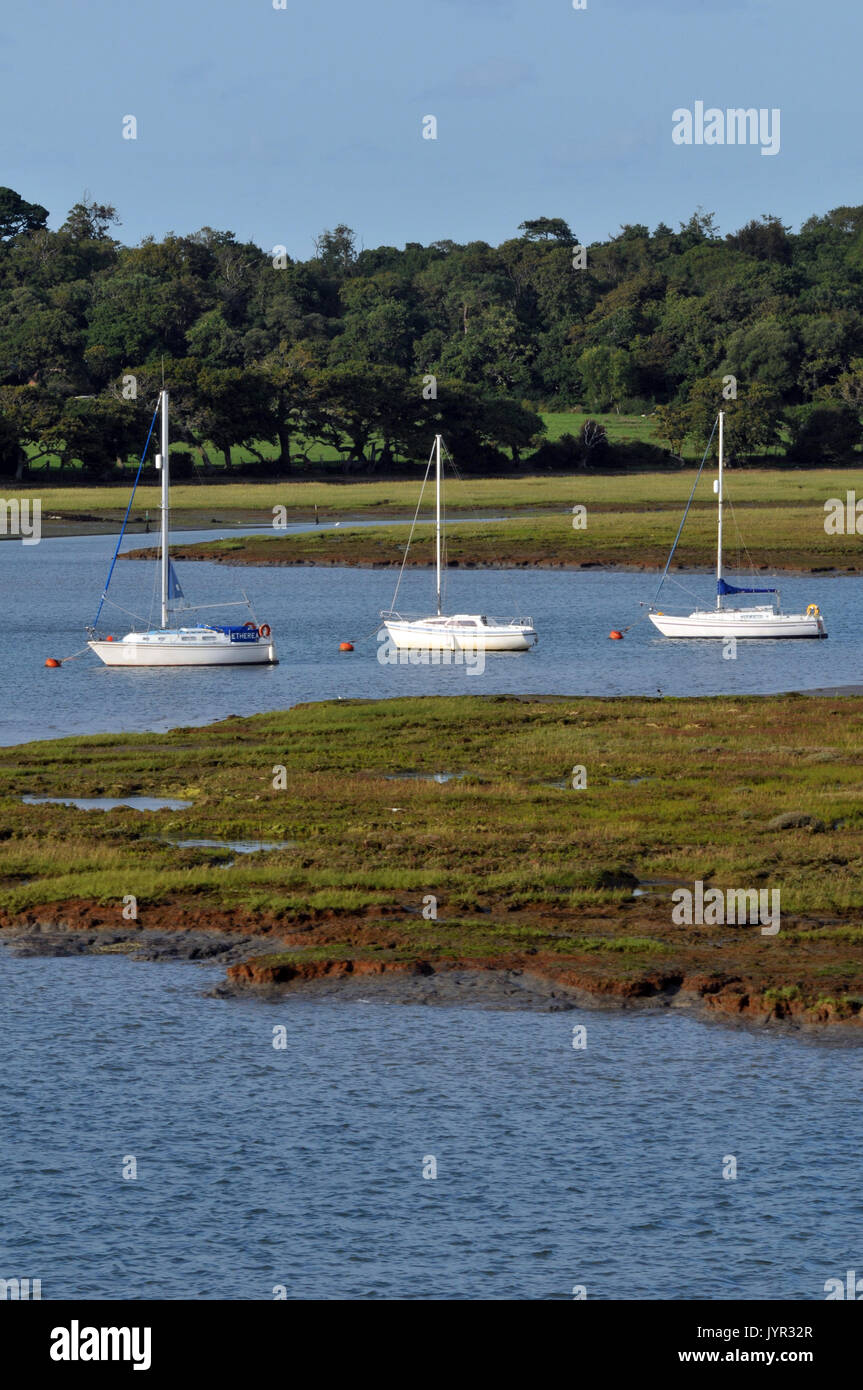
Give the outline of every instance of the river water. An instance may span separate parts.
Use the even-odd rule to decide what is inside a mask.
[[[567,1299],[582,1284],[589,1299],[824,1299],[824,1281],[859,1265],[861,1143],[858,1118],[863,1052],[659,1015],[505,1012],[327,1000],[221,1000],[204,997],[221,972],[211,965],[134,963],[126,958],[4,959],[0,976],[4,1041],[4,1155],[0,1170],[0,1271],[42,1280],[42,1298],[271,1298],[280,1284],[290,1298]],[[573,1022],[587,1024],[587,1048],[572,1048]],[[273,1028],[286,1026],[287,1047],[273,1049]],[[738,1163],[736,1180],[721,1176],[731,1157]]]
[[[44,658],[66,656],[84,647],[84,626],[93,619],[114,543],[108,536],[47,539],[32,547],[10,542],[0,545],[0,576],[7,599],[3,624],[5,660],[0,667],[0,744],[73,733],[159,729],[286,707],[299,702],[340,697],[379,698],[424,693],[670,694],[769,693],[859,682],[863,676],[863,577],[783,578],[782,605],[792,611],[816,601],[827,616],[828,641],[738,642],[736,659],[724,658],[722,642],[675,642],[658,635],[640,607],[654,597],[656,574],[553,571],[453,571],[448,578],[448,602],[453,611],[484,611],[496,616],[532,616],[541,639],[530,653],[488,655],[483,672],[466,668],[382,664],[373,629],[393,598],[394,571],[311,567],[235,567],[197,562],[176,565],[190,603],[236,601],[245,589],[260,621],[271,624],[281,663],[276,667],[127,670],[104,667],[89,654],[58,669],[45,669]],[[156,564],[120,561],[109,593],[122,608],[147,618],[152,610]],[[677,579],[662,595],[669,612],[712,602],[713,582],[707,574]],[[407,571],[398,600],[401,611],[428,611],[434,599],[429,571]],[[120,636],[132,623],[124,612],[106,608],[102,627]],[[202,613],[191,621],[220,620],[245,620],[245,611],[226,609],[219,614]],[[608,640],[609,629],[636,624],[621,643]],[[176,533],[178,542],[225,533]],[[358,644],[352,654],[338,651],[344,639]],[[126,547],[140,547],[142,537],[132,536]]]
[[[135,963],[122,956],[19,959],[0,948],[0,1016],[4,1020],[3,1129],[0,1145],[0,1277],[40,1278],[43,1298],[272,1298],[279,1285],[292,1297],[570,1299],[577,1284],[597,1299],[824,1298],[824,1282],[859,1264],[859,1106],[863,1053],[854,1048],[704,1024],[677,1014],[543,1013],[287,998],[281,1003],[206,997],[222,975],[214,965]],[[112,671],[87,658],[47,671],[43,659],[77,651],[104,580],[111,541],[89,537],[0,546],[6,606],[0,689],[0,742],[92,731],[160,729],[333,697],[488,691],[612,694],[767,692],[855,682],[863,670],[858,625],[863,579],[784,580],[785,607],[820,603],[831,634],[828,642],[739,643],[737,660],[723,660],[720,643],[669,643],[640,621],[621,643],[608,642],[608,629],[636,622],[656,583],[652,574],[458,572],[450,578],[451,606],[533,616],[542,636],[535,652],[489,659],[484,670],[382,665],[374,638],[341,655],[337,643],[367,635],[392,597],[392,571],[178,566],[192,601],[232,599],[244,587],[277,639],[282,664],[273,669]],[[149,612],[154,566],[120,563],[111,597],[139,614]],[[431,577],[408,573],[400,607],[427,607]],[[678,601],[710,601],[711,579],[698,575]],[[587,1049],[572,1048],[572,1029],[587,1024]],[[287,1026],[287,1048],[273,1049],[273,1027]],[[733,1156],[738,1177],[722,1178]]]

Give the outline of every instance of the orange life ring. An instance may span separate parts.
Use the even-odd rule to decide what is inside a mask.
[[[250,629],[257,630],[255,623],[251,622],[247,622],[243,625],[245,629]]]
[[[269,625],[263,623],[258,630],[259,634],[262,638],[268,638],[271,634],[271,629]]]

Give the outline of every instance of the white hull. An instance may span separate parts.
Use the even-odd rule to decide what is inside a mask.
[[[696,611],[687,616],[667,615],[663,613],[649,613],[650,620],[665,637],[724,639],[730,637],[737,639],[821,638],[828,636],[821,615],[775,613],[772,609],[752,609]]]
[[[490,618],[484,615],[459,613],[446,616],[442,614],[443,534],[442,521],[442,437],[437,433],[434,446],[436,499],[435,506],[435,534],[436,614],[412,619],[402,617],[395,608],[401,577],[400,573],[392,608],[380,613],[388,638],[399,650],[441,651],[502,652],[526,651],[539,641],[531,618],[508,619]],[[402,570],[407,559],[406,549]],[[417,515],[422,501],[422,490]]]
[[[753,587],[749,581],[742,587],[728,584],[723,577],[723,515],[724,411],[719,410],[718,473],[713,487],[717,498],[717,538],[716,583],[717,604],[727,595],[773,594],[772,605],[753,605],[749,607],[697,610],[687,615],[669,615],[653,608],[648,614],[651,621],[663,636],[671,638],[710,639],[781,639],[826,638],[828,634],[818,606],[810,603],[804,613],[782,614],[778,588]],[[660,590],[665,580],[694,492],[694,487],[660,583]]]
[[[194,627],[181,627],[176,616],[171,617],[170,600],[183,598],[169,555],[170,469],[168,417],[169,394],[164,388],[160,393],[158,408],[161,412],[160,452],[156,455],[156,469],[161,472],[160,572],[161,576],[161,627],[146,631],[128,633],[120,640],[92,638],[87,645],[105,665],[113,667],[191,667],[277,664],[275,646],[270,640],[270,628],[255,621],[241,624],[200,624]],[[95,633],[119,549],[118,542],[96,619],[89,632]]]
[[[398,649],[492,651],[526,651],[537,642],[537,635],[532,626],[525,624],[498,624],[486,622],[481,617],[460,617],[451,619],[405,620],[386,620],[383,626]]]
[[[124,667],[163,667],[262,664],[278,664],[274,644],[268,639],[245,642],[232,642],[219,633],[214,639],[202,638],[197,634],[189,636],[180,631],[163,633],[129,634],[120,641],[89,641],[88,646],[106,665]]]

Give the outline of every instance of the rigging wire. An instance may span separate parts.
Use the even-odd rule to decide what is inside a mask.
[[[117,609],[135,620],[146,624],[148,621],[144,616],[126,608],[121,605],[114,600],[105,598],[105,601],[108,605]]]
[[[113,556],[110,565],[104,588],[96,615],[92,625],[92,630],[96,627],[105,601],[125,531],[135,494],[140,478],[144,462],[158,414],[159,402],[157,401],[147,436],[146,442],[139,463],[131,494]]]
[[[450,465],[453,476],[460,484],[464,490],[467,501],[467,508],[470,513],[478,531],[480,543],[484,545],[489,552],[491,548],[491,539],[486,527],[482,525],[482,518],[471,497],[467,481],[459,469],[447,447],[444,442],[443,447]],[[503,565],[502,572],[507,592],[511,599],[513,592],[512,580],[507,568]],[[513,621],[517,613],[518,606],[513,607]]]
[[[690,508],[698,482],[705,465],[716,429],[719,420],[715,420],[703,457],[691,489],[690,495],[673,544],[666,563],[665,568],[650,605],[651,607],[655,604],[666,578]]]
[[[645,609],[638,619],[627,626],[614,630],[622,634],[629,631],[647,618],[654,607],[664,584],[668,582],[678,586],[698,600],[699,596],[677,577],[668,578],[670,566],[692,503],[696,489],[708,457],[718,421],[715,419],[698,471],[694,480],[686,506],[660,580],[652,599],[649,603],[642,602],[639,606]]]
[[[741,549],[744,553],[752,576],[754,578],[760,577],[756,574],[756,567],[741,530],[738,523],[736,513],[733,502],[730,496],[726,495],[726,499],[732,516],[732,519],[736,534],[738,546],[738,554]]]
[[[684,582],[678,577],[671,576],[667,581],[670,585],[674,585],[678,587],[685,593],[689,595],[695,602],[699,602],[703,601],[703,596],[697,591]]]
[[[424,492],[429,476],[434,455],[434,445],[428,462],[409,536],[405,548],[393,598],[391,612],[395,612],[397,599],[409,551],[422,502]]]

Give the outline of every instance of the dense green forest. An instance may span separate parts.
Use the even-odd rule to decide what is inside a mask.
[[[820,465],[859,461],[863,399],[863,206],[811,217],[795,235],[771,214],[721,236],[713,215],[699,211],[678,229],[627,225],[614,238],[584,247],[562,218],[528,219],[498,248],[479,242],[358,249],[356,233],[344,225],[320,233],[313,258],[300,262],[209,228],[126,247],[115,236],[116,210],[83,198],[56,232],[47,229],[48,210],[3,187],[0,199],[0,471],[7,478],[64,474],[111,481],[141,449],[163,375],[173,397],[172,437],[189,449],[178,454],[179,471],[218,472],[241,447],[255,476],[300,476],[327,455],[335,469],[360,475],[396,473],[427,457],[431,435],[441,428],[459,465],[485,474],[520,469],[675,466],[685,446],[704,449],[719,405],[727,409],[730,450],[740,459]],[[591,419],[555,440],[544,439],[543,411],[648,416],[655,441],[610,443],[603,425]]]

